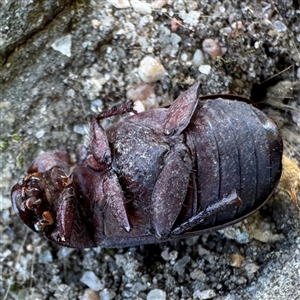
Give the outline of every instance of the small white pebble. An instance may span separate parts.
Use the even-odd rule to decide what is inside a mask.
[[[181,42],[182,38],[178,35],[174,33],[171,33],[170,39],[173,46],[176,46]]]
[[[2,261],[12,254],[12,252],[8,249],[6,250],[2,253],[2,256],[1,261]]]
[[[188,60],[188,56],[187,53],[182,53],[181,56],[181,60],[185,62]]]
[[[37,137],[35,138],[39,138],[38,139],[44,136],[45,132],[42,128],[40,131],[39,129],[38,133],[37,131],[35,135]]]
[[[258,266],[254,263],[249,263],[245,265],[245,268],[246,272],[252,274],[258,271],[259,267],[260,266]]]
[[[95,29],[99,28],[100,24],[101,26],[101,22],[99,20],[95,19],[91,20],[91,23],[94,29],[95,27]]]
[[[246,28],[242,25],[244,24],[240,21],[236,21],[238,22],[234,22],[231,24],[231,28],[234,29],[239,29],[243,30]]]
[[[164,291],[160,289],[154,289],[152,290],[148,293],[148,294],[146,299],[149,300],[164,300],[166,299],[166,295],[165,291]]]
[[[81,278],[80,281],[81,282],[88,286],[88,287],[94,291],[98,291],[104,288],[104,287],[97,276],[96,276],[94,272],[90,271],[86,271]]]
[[[195,26],[199,23],[200,11],[191,11],[187,13],[186,12],[182,10],[179,14],[179,17],[183,20],[184,24],[189,24],[187,25]]]
[[[87,130],[86,125],[79,124],[75,124],[77,125],[74,125],[73,130],[74,132],[82,135],[86,135],[88,131]]]
[[[71,53],[72,37],[71,35],[67,35],[57,39],[53,44],[52,42],[51,46],[54,50],[58,51],[64,55],[71,57]]]
[[[178,252],[177,251],[173,251],[169,252],[167,248],[166,250],[164,250],[161,254],[162,258],[166,261],[172,260],[176,260],[178,255]]]
[[[69,248],[61,247],[58,252],[58,258],[63,259],[71,255],[71,253],[75,251],[75,249],[73,248]]]
[[[138,112],[139,113],[143,112],[144,110],[145,112],[145,107],[143,103],[139,100],[138,100],[134,102],[134,110]]]
[[[287,28],[281,21],[277,20],[274,22],[274,27],[277,32],[280,33],[284,32],[288,29]]]
[[[201,50],[199,49],[197,49],[194,54],[192,61],[192,62],[195,67],[198,67],[202,65],[203,63],[203,54]]]
[[[216,296],[216,295],[215,291],[211,289],[207,289],[207,290],[200,291],[198,290],[193,293],[193,299],[199,299],[203,300],[206,299],[210,299]]]
[[[71,98],[75,98],[76,94],[74,90],[72,89],[68,89],[66,93],[67,97]]]
[[[53,261],[53,257],[51,252],[48,250],[44,250],[46,251],[41,252],[39,256],[38,261],[41,263],[51,263]]]
[[[151,14],[152,12],[151,4],[142,2],[137,0],[133,0],[130,2],[132,6],[135,11],[141,14]]]
[[[101,300],[110,300],[114,298],[116,294],[115,293],[115,292],[106,288],[99,293]]]
[[[141,60],[140,65],[138,71],[140,77],[144,82],[149,83],[157,81],[161,79],[165,73],[165,70],[163,66],[156,60],[150,56],[146,56]]]
[[[155,0],[151,5],[153,9],[160,9],[169,1],[167,0]]]
[[[121,9],[128,8],[131,6],[128,0],[108,0],[107,2],[111,3],[114,7]]]
[[[209,74],[211,70],[211,66],[209,65],[201,65],[198,70],[199,70],[200,73],[207,75]]]

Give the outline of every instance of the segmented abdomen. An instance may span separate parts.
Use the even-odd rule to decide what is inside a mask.
[[[199,101],[199,105],[192,119],[187,132],[189,142],[195,155],[195,183],[197,191],[194,195],[194,206],[199,211],[229,195],[235,190],[242,201],[242,206],[234,206],[219,213],[213,218],[209,218],[205,224],[210,226],[219,225],[237,219],[250,212],[265,202],[275,187],[280,177],[281,170],[282,140],[275,124],[262,112],[250,105],[239,101],[220,99]]]

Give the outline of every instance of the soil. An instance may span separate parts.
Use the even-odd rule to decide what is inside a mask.
[[[248,97],[274,119],[282,130],[286,156],[300,162],[300,2],[296,0],[239,1],[235,0],[209,1],[175,0],[137,1],[81,1],[17,1],[8,0],[0,4],[0,15],[1,157],[1,277],[0,294],[2,299],[215,299],[221,300],[254,299],[300,299],[300,218],[288,195],[280,191],[257,213],[245,221],[229,228],[201,236],[173,242],[122,249],[71,249],[59,247],[26,228],[12,209],[9,190],[25,173],[28,166],[36,156],[48,150],[67,149],[75,156],[78,145],[87,144],[90,118],[99,111],[126,101],[126,92],[142,82],[139,73],[140,61],[147,56],[155,58],[166,71],[160,80],[149,83],[154,91],[156,104],[162,106],[172,102],[180,93],[199,80],[203,86],[202,94],[230,93]],[[202,44],[205,39],[213,39],[220,47],[222,55],[215,56],[205,52]],[[113,118],[102,125],[107,126],[117,118]]]

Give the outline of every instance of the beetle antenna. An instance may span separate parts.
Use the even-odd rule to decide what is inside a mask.
[[[112,108],[104,111],[98,114],[95,118],[98,122],[101,120],[112,116],[124,114],[130,112],[134,112],[132,113],[137,114],[137,112],[138,111],[134,110],[134,104],[131,100],[127,102],[122,104],[113,106]]]

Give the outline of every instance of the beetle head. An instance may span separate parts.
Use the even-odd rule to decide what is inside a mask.
[[[46,231],[55,224],[56,200],[63,191],[65,187],[65,183],[68,178],[61,169],[57,167],[53,167],[53,168],[42,173],[37,172],[27,175],[25,178],[20,180],[12,189],[11,194],[12,204],[15,211],[26,225],[36,232]]]
[[[36,232],[41,232],[50,240],[55,243],[68,247],[75,247],[79,248],[96,246],[93,237],[90,222],[87,217],[83,216],[81,211],[82,207],[78,200],[81,197],[77,197],[75,185],[73,181],[73,174],[70,175],[71,164],[69,156],[66,151],[55,151],[45,153],[36,158],[33,163],[29,166],[26,177],[20,180],[12,189],[11,193],[12,205],[15,211],[26,225]]]
[[[15,211],[20,217],[25,224],[35,231],[46,231],[55,224],[55,213],[57,204],[57,200],[64,189],[66,184],[65,183],[68,177],[67,175],[70,171],[71,164],[68,152],[64,150],[57,151],[45,152],[36,158],[29,167],[27,171],[27,176],[19,181],[12,189],[11,193],[12,205]]]

